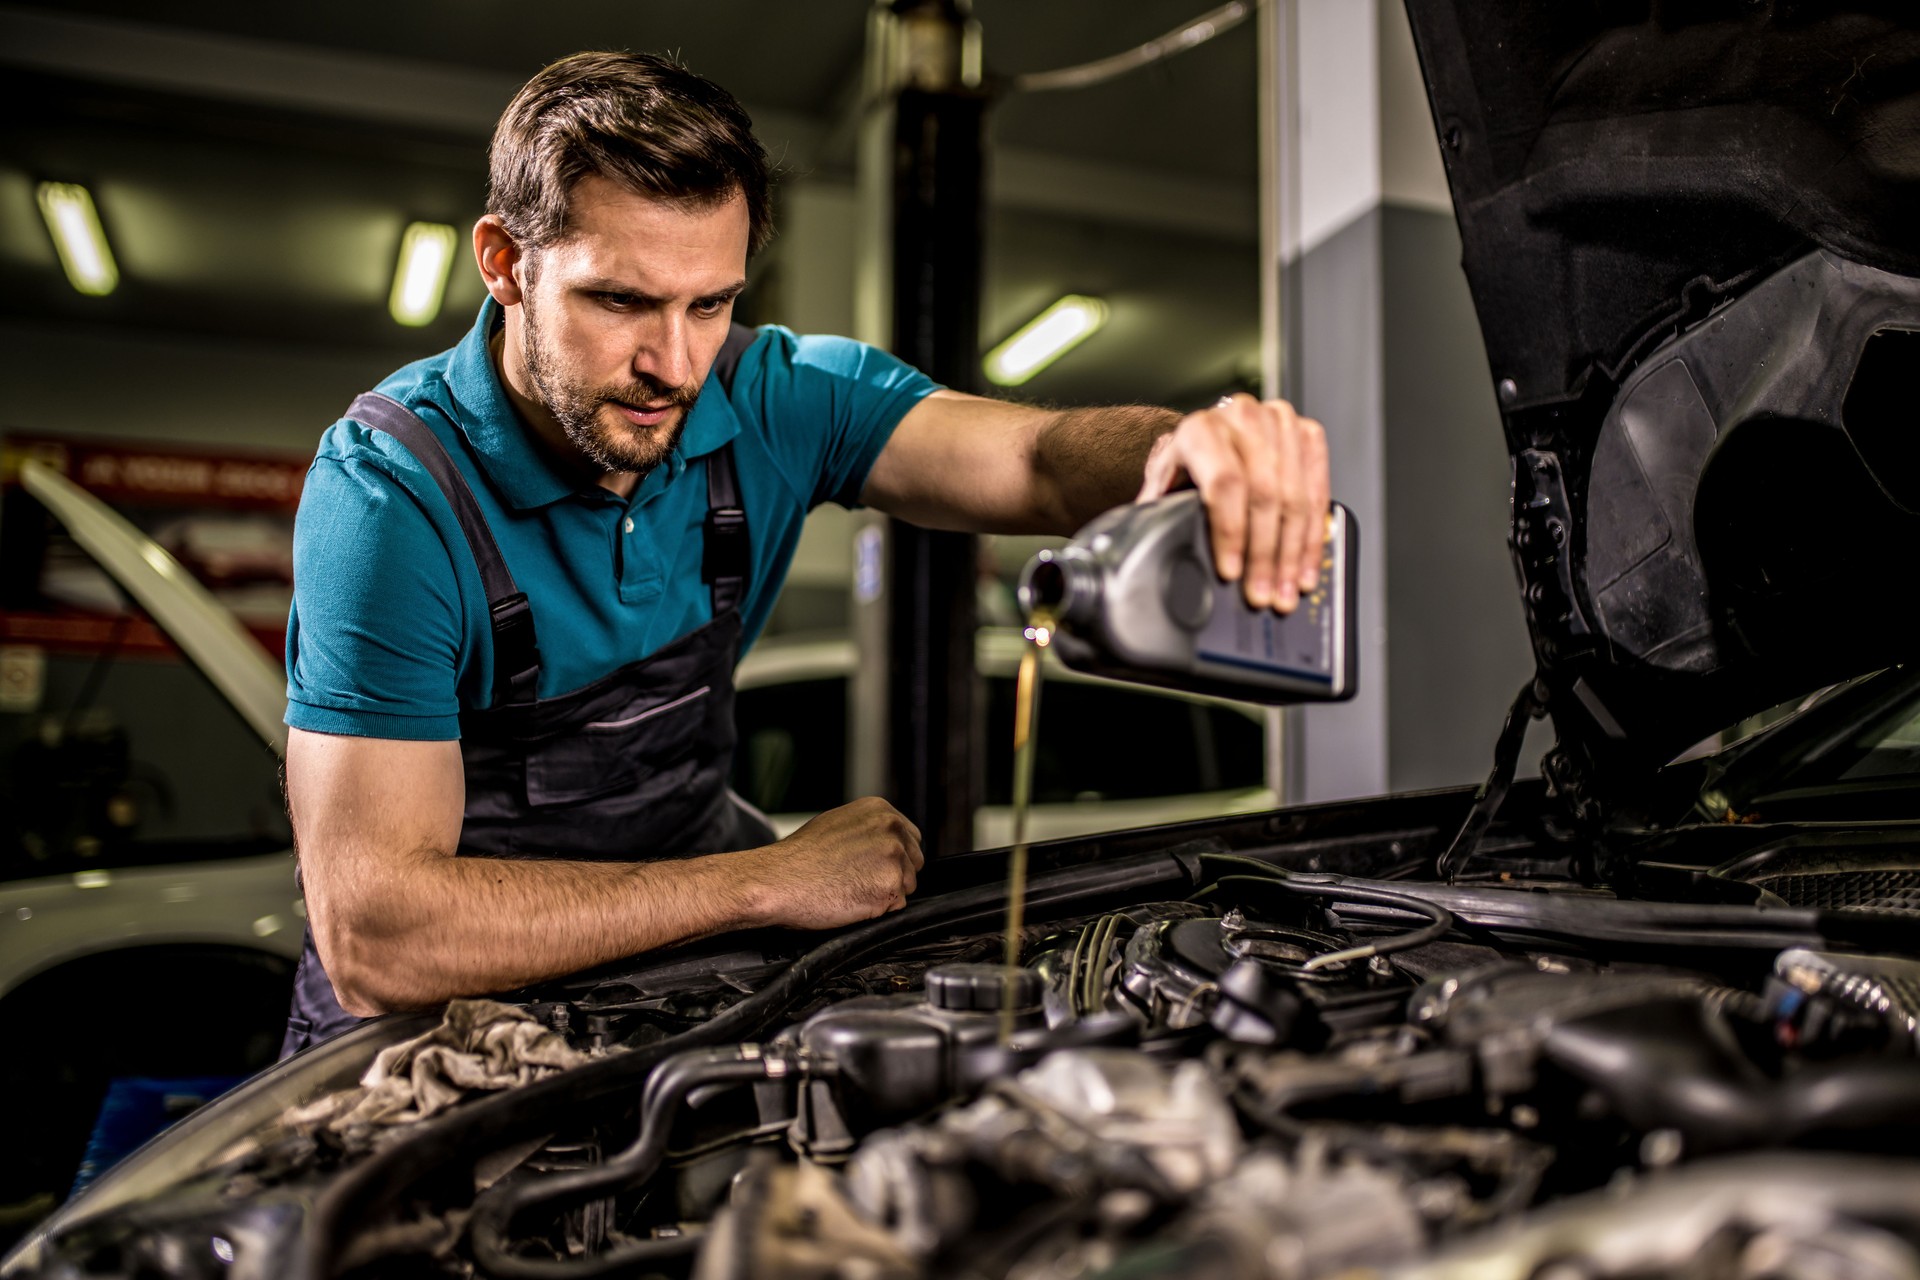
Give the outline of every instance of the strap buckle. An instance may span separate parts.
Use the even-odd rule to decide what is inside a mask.
[[[740,507],[710,508],[705,519],[702,581],[708,584],[729,579],[745,579],[749,574],[751,563],[751,549],[746,514]]]
[[[525,592],[517,592],[492,603],[489,613],[493,642],[496,702],[506,702],[506,695],[530,692],[521,688],[539,669],[539,654],[530,606]]]

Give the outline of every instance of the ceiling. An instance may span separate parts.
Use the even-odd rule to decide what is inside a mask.
[[[56,6],[0,5],[0,57],[12,99],[0,156],[0,321],[88,332],[188,334],[209,344],[275,344],[376,353],[396,363],[457,339],[482,295],[471,271],[457,270],[441,319],[423,331],[401,328],[384,310],[399,232],[414,217],[468,224],[483,207],[485,132],[512,89],[543,62],[583,47],[667,50],[740,95],[783,169],[786,188],[851,181],[851,128],[868,5],[859,0],[582,0],[533,7],[501,0],[345,0],[325,6],[264,5],[248,0],[67,0]],[[1100,291],[1114,307],[1110,328],[1021,389],[1041,399],[1198,401],[1251,374],[1257,363],[1255,72],[1251,23],[1177,59],[1089,90],[998,97],[991,119],[989,236],[982,341],[989,344],[1062,291]],[[1104,56],[1163,33],[1210,6],[1202,0],[976,0],[990,80]],[[51,176],[93,186],[122,268],[123,286],[108,298],[82,298],[65,285],[32,201],[33,181]]]

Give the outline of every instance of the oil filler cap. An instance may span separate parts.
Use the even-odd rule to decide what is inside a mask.
[[[998,1012],[1003,1008],[1010,992],[1015,1010],[1032,1008],[1039,1004],[1041,991],[1038,975],[1029,969],[982,963],[952,963],[931,968],[925,975],[925,991],[928,1004],[935,1009],[952,1012]]]

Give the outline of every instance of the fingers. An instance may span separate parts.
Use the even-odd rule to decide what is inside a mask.
[[[1150,450],[1144,470],[1142,487],[1134,501],[1143,502],[1163,496],[1170,491],[1182,472],[1175,450],[1175,433],[1167,433],[1156,440]]]
[[[1248,532],[1243,590],[1248,604],[1257,610],[1284,599],[1289,580],[1275,573],[1283,548],[1286,491],[1284,483],[1285,469],[1279,460],[1286,445],[1266,408],[1247,399],[1244,404],[1237,401],[1226,409],[1245,476]]]
[[[915,824],[887,804],[886,812],[890,822],[888,833],[894,842],[900,857],[900,869],[906,893],[911,893],[917,885],[917,871],[923,867],[925,862],[921,833]]]
[[[877,917],[903,908],[918,887],[917,872],[925,866],[921,831],[892,805],[880,797],[863,797],[818,815],[786,840],[792,849],[788,860],[798,860],[798,900],[787,922],[808,928],[824,928]]]
[[[1277,410],[1277,420],[1274,424],[1276,464],[1275,479],[1283,526],[1279,540],[1275,576],[1275,605],[1282,612],[1291,611],[1298,603],[1301,570],[1307,543],[1307,486],[1302,472],[1299,419],[1290,405],[1278,401],[1269,411]]]
[[[1240,581],[1249,606],[1291,612],[1302,593],[1317,587],[1329,503],[1328,452],[1324,428],[1316,421],[1300,416],[1284,401],[1261,402],[1241,393],[1182,420],[1149,457],[1142,489],[1142,499],[1161,495],[1182,470],[1191,475],[1207,509],[1216,570],[1224,581]]]
[[[1240,581],[1244,572],[1248,523],[1247,472],[1239,457],[1234,428],[1222,408],[1188,416],[1175,428],[1172,451],[1193,479],[1208,510],[1211,545],[1216,572],[1225,581]]]
[[[1306,483],[1305,523],[1306,551],[1299,576],[1300,590],[1304,593],[1317,589],[1328,529],[1328,514],[1331,508],[1329,458],[1325,430],[1318,421],[1308,418],[1299,418],[1299,451],[1301,471]]]
[[[921,833],[919,828],[890,804],[880,800],[878,808],[884,823],[884,840],[891,844],[889,852],[897,857],[898,890],[896,903],[886,909],[892,910],[904,905],[906,900],[917,888],[917,872],[925,865]]]

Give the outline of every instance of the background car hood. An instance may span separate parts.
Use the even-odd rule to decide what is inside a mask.
[[[1920,434],[1911,430],[1920,370],[1920,37],[1911,3],[1814,4],[1783,0],[1599,0],[1543,5],[1534,0],[1408,0],[1515,474],[1512,543],[1534,647],[1563,749],[1556,765],[1600,792],[1744,716],[1814,686],[1900,660],[1920,649],[1899,584],[1884,575],[1920,552]]]

